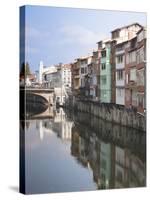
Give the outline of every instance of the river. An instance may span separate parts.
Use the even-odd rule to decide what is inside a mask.
[[[119,126],[115,124],[109,123],[84,113],[71,113],[61,108],[53,111],[50,118],[39,117],[33,116],[21,123],[22,127],[25,131],[25,183],[26,193],[31,194],[40,193],[63,192],[82,191],[119,188],[144,187],[146,184],[146,138],[145,133],[135,130]]]

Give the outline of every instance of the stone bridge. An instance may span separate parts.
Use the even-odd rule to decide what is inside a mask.
[[[35,88],[27,88],[21,87],[20,90],[20,117],[24,119],[25,117],[30,118],[34,117],[41,118],[45,118],[43,117],[49,118],[53,117],[53,114],[51,110],[53,105],[54,105],[53,96],[54,98],[54,89]]]
[[[26,98],[28,96],[30,96],[30,100],[31,99],[33,95],[33,100],[36,100],[34,101],[39,103],[40,102],[44,104],[51,105],[55,104],[54,103],[53,98],[54,100],[53,96],[54,98],[54,89],[36,88],[25,88],[24,90]]]

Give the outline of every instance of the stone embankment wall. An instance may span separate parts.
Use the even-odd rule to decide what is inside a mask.
[[[131,109],[127,109],[123,106],[115,104],[104,103],[100,103],[89,101],[79,100],[75,100],[77,101],[71,101],[67,107],[75,109],[77,111],[89,113],[95,116],[110,122],[119,124],[125,126],[133,128],[144,131],[146,131],[146,120],[144,115],[142,115]]]

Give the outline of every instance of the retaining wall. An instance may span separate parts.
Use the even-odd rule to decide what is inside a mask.
[[[119,124],[125,126],[137,129],[139,130],[146,131],[146,121],[145,116],[138,113],[133,110],[131,110],[127,109],[123,106],[115,104],[103,103],[99,103],[90,101],[78,100],[74,100],[69,103],[68,107],[71,108],[75,109],[77,111],[89,113],[95,116],[103,119],[110,122]]]

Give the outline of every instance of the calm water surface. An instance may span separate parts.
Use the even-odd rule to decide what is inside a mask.
[[[136,130],[131,129],[112,124],[96,118],[87,114],[79,113],[77,114],[65,113],[63,109],[59,109],[59,110],[52,112],[51,119],[47,118],[35,116],[25,122],[25,169],[26,193],[32,194],[37,193],[63,192],[80,191],[115,188],[141,187],[145,186],[146,177],[145,144],[145,134]]]

